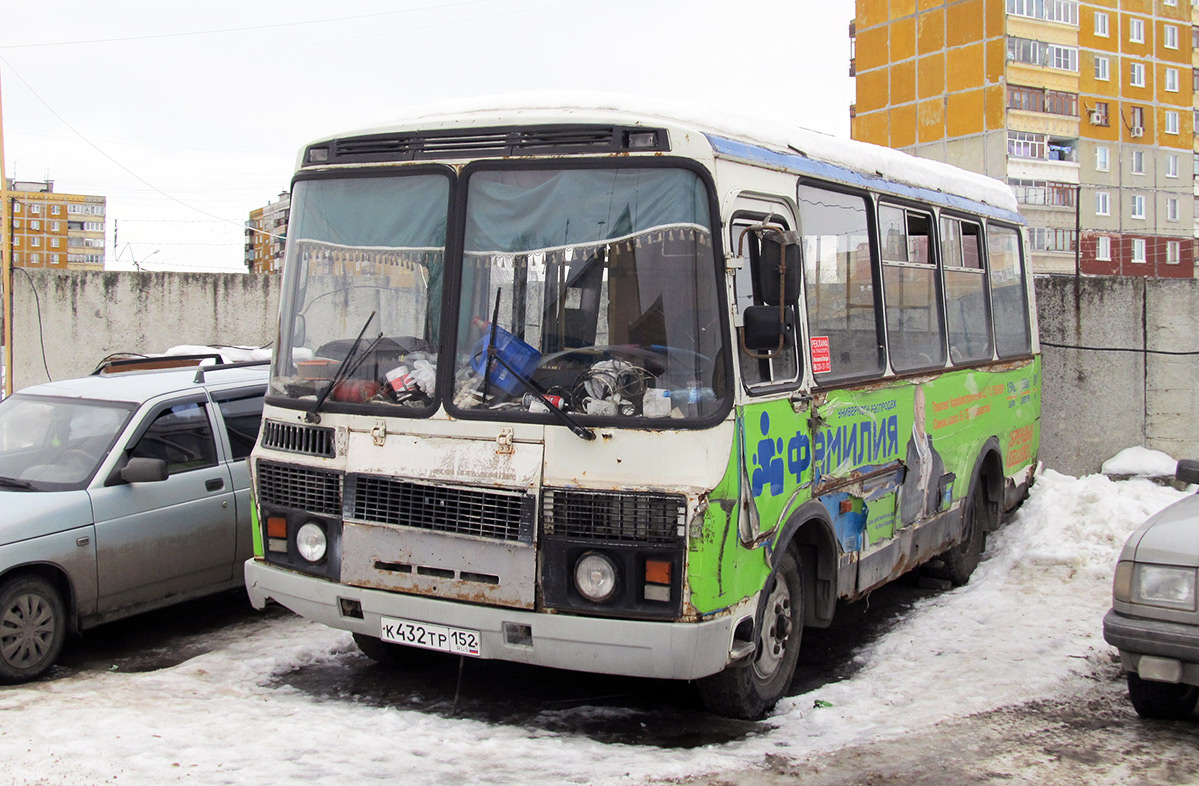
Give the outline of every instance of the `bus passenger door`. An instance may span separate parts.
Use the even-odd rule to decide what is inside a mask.
[[[759,235],[764,226],[788,233],[795,225],[791,209],[786,204],[739,197],[729,228],[728,246],[736,257],[730,272],[730,286],[735,300],[740,382],[751,397],[740,414],[741,453],[745,474],[749,518],[741,522],[742,541],[752,542],[780,527],[799,486],[810,479],[810,454],[808,414],[804,408],[797,412],[789,397],[799,387],[802,376],[799,348],[798,300],[789,296],[777,297],[769,290],[778,288],[778,281],[765,281],[766,276],[777,276],[777,267],[763,263]],[[764,351],[747,348],[744,340],[746,311],[755,308],[773,319],[777,309],[784,315],[781,346]]]

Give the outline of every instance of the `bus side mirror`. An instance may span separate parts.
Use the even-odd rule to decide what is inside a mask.
[[[770,227],[755,231],[759,243],[750,243],[751,264],[757,278],[758,293],[762,303],[771,306],[777,306],[798,301],[799,295],[801,268],[800,239],[798,233],[784,231]]]
[[[752,357],[765,359],[774,357],[784,348],[786,337],[793,327],[793,311],[789,308],[781,310],[775,306],[750,306],[743,310],[742,349]]]

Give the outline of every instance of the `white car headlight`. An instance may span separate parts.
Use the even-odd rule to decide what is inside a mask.
[[[325,531],[323,526],[315,522],[310,521],[301,526],[296,535],[296,547],[302,557],[309,562],[315,563],[324,558],[327,547],[327,540]]]
[[[1132,601],[1136,603],[1188,611],[1196,611],[1196,569],[1192,568],[1143,564],[1138,564],[1134,573]]]

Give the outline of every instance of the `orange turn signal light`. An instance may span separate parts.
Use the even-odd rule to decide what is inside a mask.
[[[285,517],[277,516],[271,516],[267,518],[267,534],[269,538],[276,538],[287,539],[287,521]]]
[[[645,579],[647,583],[670,585],[671,581],[671,574],[672,566],[670,560],[655,560],[651,559],[646,561],[645,566]]]

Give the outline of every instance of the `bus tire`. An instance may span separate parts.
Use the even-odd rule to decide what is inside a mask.
[[[731,664],[721,672],[697,681],[700,693],[707,710],[723,716],[751,720],[760,718],[784,696],[794,676],[803,631],[804,611],[803,582],[797,557],[789,548],[781,559],[766,603],[755,654],[751,660]]]
[[[954,586],[962,586],[968,583],[972,574],[979,564],[984,546],[989,510],[987,503],[984,479],[978,476],[973,483],[964,507],[962,540],[939,557],[942,565],[929,571],[936,577],[947,580]]]
[[[367,657],[379,664],[391,667],[406,668],[414,668],[430,664],[438,660],[440,653],[434,651],[387,642],[376,637],[365,634],[352,633],[356,645]]]

